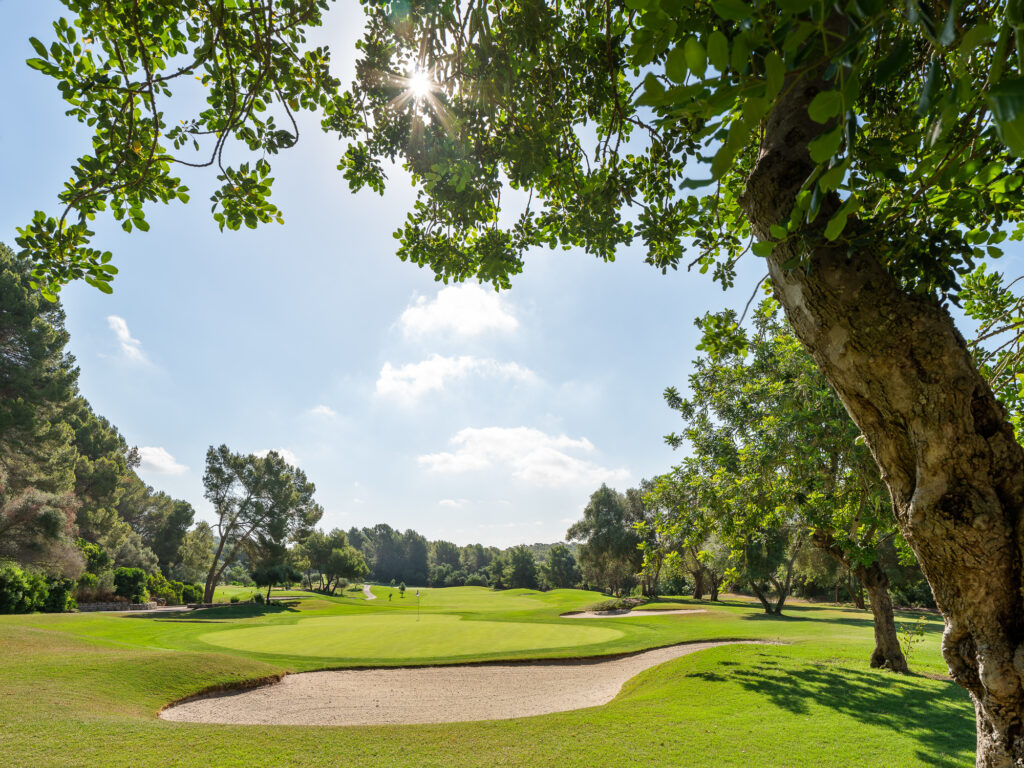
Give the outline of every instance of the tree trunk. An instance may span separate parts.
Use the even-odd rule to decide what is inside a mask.
[[[848,587],[852,601],[856,608],[863,610],[866,609],[863,584],[855,577],[852,571],[849,574]]]
[[[765,590],[762,589],[752,577],[748,582],[748,583],[752,591],[758,599],[766,613],[770,615],[775,614],[778,612],[769,600]]]
[[[918,559],[947,623],[941,648],[953,679],[969,691],[976,709],[978,768],[1020,768],[1024,763],[1024,609],[1022,605],[1022,547],[1024,540],[1024,456],[1002,409],[983,380],[947,311],[930,297],[906,291],[882,265],[895,245],[851,219],[843,236],[848,242],[827,243],[820,234],[840,203],[835,193],[823,202],[815,222],[775,248],[768,260],[773,288],[792,325],[862,431],[888,485],[899,526]],[[741,200],[757,238],[769,240],[769,226],[788,220],[798,190],[815,166],[807,152],[808,142],[833,126],[814,123],[807,114],[808,104],[822,88],[817,81],[790,78],[764,128],[761,151]],[[799,266],[783,267],[792,258]]]
[[[704,596],[704,569],[700,568],[691,572],[694,579],[694,583],[693,598],[696,600],[702,600]]]
[[[215,589],[217,581],[223,571],[223,566],[218,572],[218,567],[227,537],[222,535],[209,570],[204,587],[204,597],[203,602],[207,604],[212,603]]]
[[[713,571],[709,571],[708,588],[709,586],[709,597],[711,601],[718,601],[719,597],[720,577]]]
[[[909,669],[901,648],[895,625],[892,602],[888,590],[889,578],[877,561],[868,566],[856,566],[857,576],[868,592],[874,619],[875,648],[870,659],[870,666],[877,668],[887,668],[900,673],[908,673]]]

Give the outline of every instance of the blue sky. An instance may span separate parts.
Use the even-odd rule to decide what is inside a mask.
[[[706,311],[744,305],[764,269],[759,260],[748,256],[736,288],[725,294],[710,278],[685,272],[664,275],[644,263],[641,249],[627,249],[610,265],[578,252],[540,251],[529,255],[525,272],[501,295],[475,284],[445,287],[425,271],[397,260],[392,234],[414,197],[407,179],[397,170],[385,196],[350,193],[335,167],[344,147],[307,121],[300,146],[274,159],[275,198],[286,224],[221,234],[208,214],[212,175],[183,174],[192,191],[192,204],[149,209],[151,232],[126,235],[112,221],[97,221],[96,246],[113,251],[120,271],[110,297],[80,283],[62,292],[83,394],[145,455],[140,474],[150,485],[191,502],[203,517],[211,511],[201,492],[206,447],[224,442],[235,451],[281,450],[294,459],[317,485],[326,528],[386,523],[437,538],[497,545],[560,540],[602,481],[621,489],[667,469],[680,458],[661,441],[678,423],[660,396],[666,385],[684,386],[697,338],[692,319]],[[30,34],[49,42],[50,24],[63,7],[51,0],[0,0],[5,23],[0,31],[4,104],[15,105],[0,127],[0,239],[13,246],[14,231],[38,209],[56,212],[55,196],[74,158],[87,146],[88,134],[64,117],[61,99],[49,80],[24,65]],[[333,45],[336,74],[348,83],[361,24],[357,3],[337,5],[313,42]]]

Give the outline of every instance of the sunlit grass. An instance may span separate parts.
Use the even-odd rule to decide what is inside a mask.
[[[834,766],[962,766],[973,760],[974,716],[966,695],[949,681],[920,676],[902,677],[868,668],[866,661],[872,642],[870,613],[849,609],[793,604],[782,618],[766,616],[752,603],[730,600],[720,605],[681,598],[664,601],[666,607],[703,607],[707,614],[584,620],[558,619],[559,614],[598,602],[600,595],[572,590],[543,593],[466,588],[422,591],[418,612],[414,593],[387,601],[388,587],[376,587],[379,599],[306,597],[290,606],[239,605],[181,615],[41,615],[0,617],[0,765],[9,766],[480,766],[659,766],[772,768]],[[342,728],[219,726],[159,721],[154,715],[165,704],[202,689],[289,671],[339,666],[401,663],[404,649],[418,649],[417,663],[477,659],[621,652],[692,640],[725,638],[764,639],[788,643],[780,646],[727,646],[690,655],[650,670],[628,682],[619,697],[607,706],[518,720],[443,725]],[[435,630],[445,625],[497,628],[504,623],[510,632],[562,633],[567,626],[612,630],[619,635],[595,646],[564,646],[555,651],[514,647],[495,653],[486,633],[444,640]],[[279,654],[210,645],[208,636],[267,632],[284,646]],[[915,669],[937,675],[944,670],[938,650],[941,624],[931,618],[912,662]],[[328,655],[318,655],[316,626],[352,622],[351,642],[338,642]],[[382,623],[403,628],[372,648]]]

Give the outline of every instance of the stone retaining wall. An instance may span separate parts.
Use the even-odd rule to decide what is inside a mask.
[[[108,611],[129,611],[152,610],[158,607],[158,603],[154,602],[139,604],[133,604],[121,602],[110,602],[108,603],[79,603],[77,609],[81,612]]]

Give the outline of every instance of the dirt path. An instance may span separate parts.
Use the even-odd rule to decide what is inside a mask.
[[[684,614],[707,613],[706,609],[675,609],[673,610],[634,610],[607,612],[595,612],[591,611],[567,613],[560,616],[560,618],[569,618],[573,619],[590,618],[622,618],[643,616],[647,617],[654,616],[677,615]]]
[[[163,710],[159,716],[165,720],[229,724],[362,725],[433,723],[517,718],[603,705],[615,698],[625,682],[646,669],[707,648],[753,641],[688,643],[610,659],[471,665],[439,667],[341,670],[288,675],[279,683],[246,691],[195,700]]]
[[[363,592],[366,600],[373,600],[378,598],[373,594],[371,590],[369,585],[365,584],[363,586]]]

